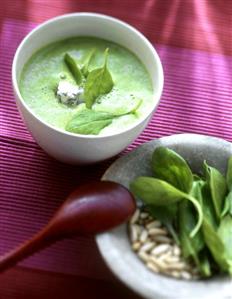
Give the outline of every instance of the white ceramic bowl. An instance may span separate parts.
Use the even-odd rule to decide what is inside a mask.
[[[140,134],[147,124],[158,105],[163,87],[163,72],[160,60],[155,50],[148,40],[139,32],[129,25],[121,21],[111,17],[99,14],[91,13],[74,13],[57,17],[50,20],[37,27],[26,36],[17,49],[13,62],[12,71],[12,78],[14,91],[17,105],[27,127],[37,142],[48,154],[61,161],[74,164],[92,163],[107,159],[117,154],[127,146]],[[63,131],[48,124],[37,117],[24,101],[20,93],[19,86],[19,80],[24,65],[35,51],[50,43],[73,36],[93,36],[109,40],[117,43],[127,48],[136,54],[144,64],[151,78],[154,91],[154,103],[150,112],[136,124],[121,132],[103,136],[95,136],[81,135]]]

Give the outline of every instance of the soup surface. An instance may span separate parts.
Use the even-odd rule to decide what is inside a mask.
[[[93,111],[104,111],[118,116],[113,118],[111,123],[100,130],[99,135],[110,134],[124,130],[136,122],[146,114],[153,107],[153,91],[150,77],[143,64],[133,53],[121,46],[112,42],[92,37],[77,37],[64,40],[50,44],[36,52],[24,66],[20,79],[20,91],[25,102],[40,119],[57,128],[65,130],[68,122],[78,113],[83,110],[87,109],[84,98],[74,105],[68,105],[60,100],[57,93],[60,82],[68,83],[68,86],[78,86],[65,61],[64,57],[66,53],[75,59],[80,67],[84,64],[89,54],[93,54],[88,64],[88,72],[90,73],[95,69],[103,67],[105,59],[104,53],[106,49],[109,49],[108,53],[107,66],[113,81],[113,87],[108,93],[99,95],[91,108]],[[133,113],[126,113],[131,110],[137,105]],[[139,105],[135,104],[139,101]]]

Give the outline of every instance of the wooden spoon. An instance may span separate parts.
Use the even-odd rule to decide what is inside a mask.
[[[13,266],[20,261],[47,246],[60,239],[72,236],[76,234],[82,235],[99,233],[112,228],[124,222],[134,213],[136,206],[134,198],[130,192],[124,187],[118,183],[106,181],[102,181],[78,187],[74,192],[70,194],[46,226],[32,238],[0,258],[0,271],[3,271]]]

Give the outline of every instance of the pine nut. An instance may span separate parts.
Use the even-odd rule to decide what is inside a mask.
[[[159,268],[153,263],[149,262],[146,264],[149,269],[156,273],[159,273]]]
[[[151,248],[152,250],[155,245],[155,243],[153,242],[148,243],[150,242],[146,243],[140,248],[141,251],[145,251],[146,252],[151,250]]]
[[[181,262],[177,263],[167,264],[167,269],[174,270],[182,270],[186,268],[186,264],[184,262]]]
[[[149,260],[150,261],[154,263],[155,265],[161,269],[165,270],[166,268],[166,264],[161,260],[153,256],[151,256]]]
[[[185,271],[181,271],[180,275],[181,273],[181,278],[188,280],[189,280],[193,277],[192,276],[189,272]]]
[[[169,257],[171,257],[171,252],[169,249],[168,251],[164,253],[159,256],[160,260],[161,260],[165,262],[166,262]]]
[[[140,242],[143,243],[147,240],[148,234],[147,230],[144,229],[141,233],[140,238]]]
[[[134,251],[140,250],[138,249],[141,247],[141,243],[137,241],[138,242],[133,243],[132,248]]]
[[[146,226],[146,227],[148,230],[152,228],[157,228],[161,227],[161,222],[157,220],[153,220],[155,221],[149,222]]]
[[[142,227],[141,226],[137,224],[133,224],[132,226],[134,226],[137,231],[138,238],[139,238],[142,230]]]
[[[162,254],[168,251],[170,247],[169,244],[163,244],[156,246],[151,252],[151,254],[157,256]]]
[[[143,251],[139,251],[138,254],[138,255],[144,262],[148,262],[149,260],[149,255]]]
[[[138,237],[138,232],[135,226],[133,224],[130,228],[130,234],[131,242],[133,243],[137,241]]]
[[[154,241],[161,243],[172,243],[172,241],[169,237],[158,235],[156,236],[154,236]]]
[[[148,230],[148,232],[150,236],[163,235],[167,235],[168,233],[167,231],[161,228],[152,228]]]
[[[148,218],[149,214],[144,212],[142,212],[141,214],[140,212],[140,217],[141,219],[145,219]]]
[[[175,256],[170,256],[168,257],[167,257],[165,261],[169,264],[171,263],[175,263],[180,262],[180,258]]]
[[[130,220],[130,224],[135,224],[139,218],[140,213],[139,209],[136,209],[135,213],[133,215]]]

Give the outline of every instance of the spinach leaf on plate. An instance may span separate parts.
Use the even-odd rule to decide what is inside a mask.
[[[226,259],[225,252],[225,247],[220,236],[217,231],[218,226],[214,207],[209,186],[207,183],[202,180],[198,180],[193,183],[193,187],[191,191],[191,195],[195,197],[201,205],[202,207],[203,214],[202,233],[204,241],[212,255],[217,264],[225,271],[228,269],[228,263]],[[198,265],[196,259],[194,259],[200,271],[203,276],[209,276],[211,272],[209,262],[207,256],[205,256],[202,261],[202,254],[201,252],[198,258],[200,263]],[[189,214],[189,219],[191,216]]]
[[[221,217],[223,217],[227,214],[230,214],[228,215],[232,216],[232,192],[231,190],[227,196],[226,195],[223,211],[222,209]]]
[[[226,260],[225,253],[225,248],[221,238],[217,231],[218,229],[218,223],[211,195],[210,189],[208,184],[206,183],[202,188],[202,198],[201,202],[203,213],[203,217],[202,230],[204,238],[204,240],[213,258],[222,270],[226,271],[228,268],[228,264]]]
[[[205,186],[206,184],[202,179],[198,178],[198,179],[193,181],[192,188],[190,191],[190,195],[197,199],[200,204],[202,204],[202,190]]]
[[[218,222],[216,216],[215,210],[213,204],[211,196],[211,193],[208,185],[205,181],[205,183],[202,187],[201,192],[202,196],[201,197],[201,204],[203,212],[203,216],[216,232],[217,229],[218,227]]]
[[[152,168],[154,176],[157,178],[165,181],[182,191],[187,193],[191,190],[193,181],[193,175],[186,161],[179,155],[174,151],[165,147],[159,147],[154,150],[152,157]]]
[[[181,246],[183,254],[184,257],[187,258],[192,257],[198,267],[200,266],[199,254],[200,252],[204,247],[204,242],[203,237],[201,231],[198,231],[196,235],[192,238],[190,238],[190,234],[196,225],[197,220],[191,204],[187,201],[182,201],[179,205],[178,217],[179,231]]]
[[[207,218],[204,218],[202,228],[205,242],[213,257],[222,270],[227,271],[228,269],[228,265],[225,254],[225,247],[218,233],[213,227],[211,223],[209,222]]]
[[[210,166],[204,160],[204,166],[206,178],[207,183],[208,183],[214,208],[218,222],[220,219],[225,197],[227,192],[227,188],[226,181],[222,174],[215,168]]]
[[[220,237],[224,246],[224,251],[225,257],[227,261],[230,274],[232,275],[232,218],[230,215],[226,215],[221,221],[220,225],[218,229],[218,234]]]
[[[130,188],[133,194],[141,199],[144,203],[148,205],[161,206],[166,206],[177,203],[183,200],[189,200],[194,206],[197,212],[198,216],[198,220],[196,225],[190,234],[191,238],[197,233],[201,226],[203,218],[203,215],[201,207],[197,200],[188,194],[181,191],[177,189],[173,186],[166,182],[155,178],[149,177],[138,177],[130,184]]]
[[[221,217],[223,217],[227,214],[230,214],[232,217],[232,156],[231,156],[228,161],[227,171],[226,176],[227,187],[229,191],[229,192],[225,199],[224,206],[223,211],[222,209]]]
[[[208,255],[208,252],[205,250],[204,250],[200,253],[199,258],[200,263],[198,269],[199,267],[199,270],[203,277],[210,277],[212,275],[210,259]]]
[[[211,268],[208,256],[205,249],[205,243],[202,231],[202,228],[193,239],[193,240],[189,238],[189,234],[185,234],[187,240],[182,241],[182,251],[185,246],[185,242],[190,247],[192,254],[191,254],[200,272],[203,277],[209,277],[211,274]],[[192,188],[190,192],[191,196],[197,199],[199,203],[203,206],[203,203],[205,199],[204,197],[210,195],[206,191],[207,186],[206,182],[199,177],[194,175],[194,180]],[[180,231],[186,231],[192,221],[192,227],[195,220],[194,212],[189,205],[188,209],[184,210],[182,208],[182,217],[185,218],[187,223],[189,221],[189,225],[182,222],[181,221],[182,227],[180,225]],[[202,208],[203,214],[207,215],[208,211],[208,206],[206,209]],[[214,213],[214,210],[211,211]],[[201,246],[198,245],[201,244]],[[188,219],[189,216],[189,220]]]
[[[227,188],[228,186],[229,191],[232,191],[232,156],[231,156],[228,161],[227,169],[226,178]]]

